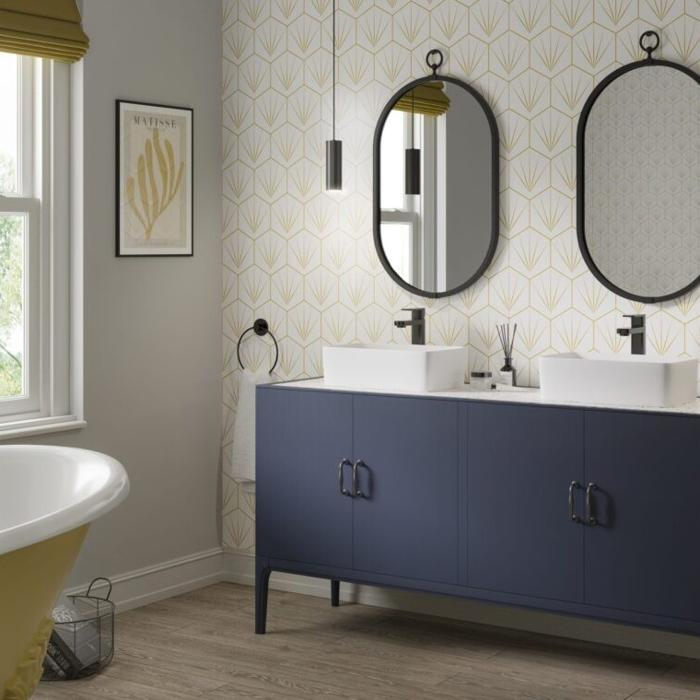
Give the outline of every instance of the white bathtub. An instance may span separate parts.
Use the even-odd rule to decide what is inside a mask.
[[[72,448],[41,446],[0,446],[0,700],[31,697],[41,672],[41,664],[51,627],[49,619],[51,609],[67,575],[74,563],[90,522],[116,507],[128,494],[129,480],[120,462],[100,453]]]

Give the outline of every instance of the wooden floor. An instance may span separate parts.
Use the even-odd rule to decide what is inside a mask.
[[[349,604],[334,609],[322,599],[271,591],[267,636],[255,636],[252,588],[228,584],[220,584],[123,614],[117,618],[118,648],[114,663],[99,677],[75,682],[41,684],[36,699],[133,700],[320,698],[467,700],[624,700],[700,700],[700,662],[532,635]]]

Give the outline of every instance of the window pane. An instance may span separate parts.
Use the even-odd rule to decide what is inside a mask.
[[[0,214],[0,398],[17,397],[25,394],[24,358],[25,354],[24,341],[24,266],[25,216],[16,214]]]
[[[381,141],[381,185],[380,200],[382,209],[405,209],[405,193],[404,166],[405,157],[404,130],[405,119],[404,113],[397,110],[392,110],[385,121]]]
[[[1,107],[0,112],[0,193],[18,193],[19,138],[18,117],[19,85],[19,57],[13,54],[0,53],[0,103]]]
[[[381,233],[382,247],[391,266],[397,273],[401,277],[413,284],[411,269],[411,225],[407,223],[390,223],[382,222],[381,227]]]

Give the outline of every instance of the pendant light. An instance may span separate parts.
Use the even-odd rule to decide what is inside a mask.
[[[333,0],[332,15],[332,70],[333,74],[332,93],[332,119],[333,139],[326,141],[326,190],[342,190],[342,141],[336,139],[336,0]]]
[[[411,117],[411,147],[405,150],[405,195],[420,195],[420,149],[415,148],[414,138],[415,120],[415,88],[412,92]]]

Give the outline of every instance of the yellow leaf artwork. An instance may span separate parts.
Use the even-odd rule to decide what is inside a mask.
[[[176,197],[182,184],[184,172],[184,160],[176,164],[174,149],[171,142],[166,138],[162,146],[158,129],[153,129],[153,136],[145,141],[144,152],[138,156],[136,177],[128,176],[126,183],[127,201],[134,214],[143,227],[145,240],[150,240],[155,225],[160,217]]]

